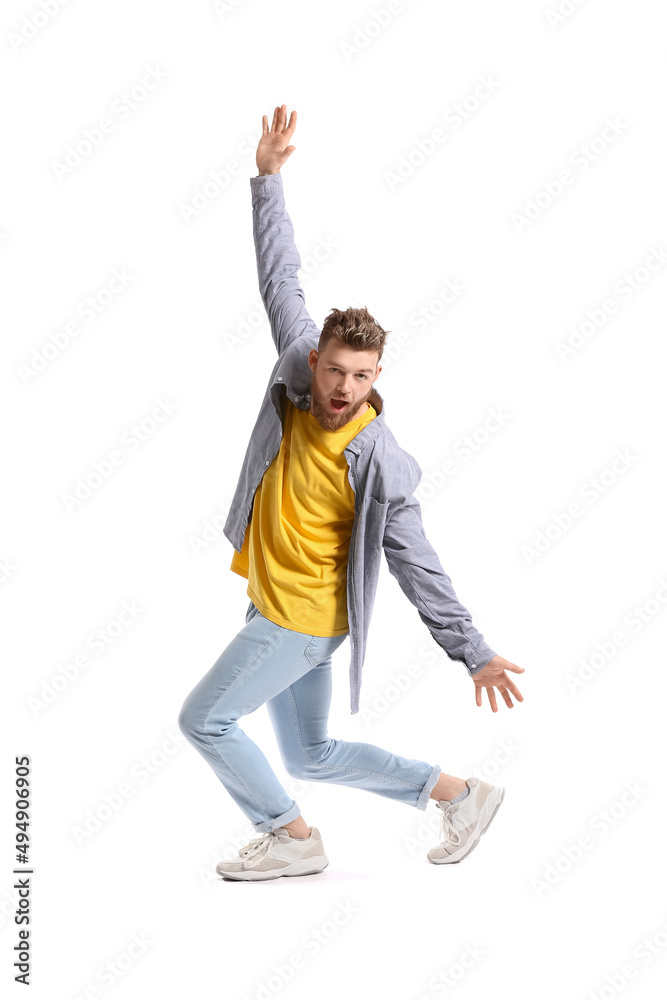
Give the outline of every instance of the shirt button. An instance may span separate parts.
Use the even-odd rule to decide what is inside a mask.
[[[279,380],[282,380],[282,377],[281,376],[277,376],[278,381]]]
[[[306,394],[305,398],[308,399],[310,399],[310,394]]]
[[[269,466],[269,461],[266,461],[265,464],[267,466]]]

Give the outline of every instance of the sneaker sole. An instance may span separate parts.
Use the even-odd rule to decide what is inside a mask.
[[[477,846],[482,835],[488,828],[504,799],[505,795],[505,788],[499,788],[500,795],[485,821],[482,819],[485,815],[490,807],[490,799],[486,801],[479,817],[476,831],[477,835],[474,840],[469,839],[468,843],[450,856],[439,859],[434,859],[427,856],[430,862],[436,864],[448,864],[458,863],[471,853],[473,849]]]
[[[215,871],[224,879],[247,881],[272,880],[282,877],[289,877],[316,874],[324,870],[329,864],[327,859],[324,864],[317,868],[313,868],[313,861],[307,861],[296,862],[287,869],[280,870],[278,873],[274,874],[267,872],[256,872],[251,869],[235,872],[227,872]]]

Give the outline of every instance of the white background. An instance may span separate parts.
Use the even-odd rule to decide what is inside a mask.
[[[1,277],[4,361],[0,378],[3,418],[2,618],[4,626],[3,829],[0,898],[3,980],[14,978],[14,757],[31,755],[32,997],[218,996],[228,998],[378,996],[408,1000],[424,997],[655,997],[667,966],[664,829],[664,649],[667,566],[664,528],[665,58],[660,6],[647,0],[565,3],[519,2],[306,3],[245,0],[232,4],[71,0],[66,6],[9,0],[3,5]],[[440,838],[435,803],[424,813],[355,789],[294,783],[284,772],[264,706],[243,722],[323,838],[330,864],[322,875],[242,885],[219,880],[214,864],[256,834],[234,802],[176,727],[181,702],[244,623],[246,582],[228,570],[232,549],[221,530],[275,354],[257,291],[249,184],[262,117],[283,101],[300,116],[283,183],[300,253],[307,306],[318,327],[331,306],[365,305],[390,334],[379,389],[389,427],[425,470],[420,492],[426,532],[488,644],[526,671],[517,681],[524,703],[477,708],[467,671],[440,651],[383,563],[364,673],[360,714],[349,714],[349,640],[338,651],[330,735],[368,741],[466,778],[475,773],[508,790],[493,825],[465,864],[435,867],[424,854]],[[117,448],[125,460],[72,508],[65,500]],[[132,451],[127,436],[161,401],[172,409]],[[106,116],[114,127],[68,168],[57,168]],[[466,287],[454,303],[442,305],[447,280]],[[114,269],[129,276],[118,294],[106,294]],[[90,295],[99,308],[91,323],[78,310]],[[416,676],[403,692],[394,682],[412,663]],[[563,358],[557,350],[585,325],[576,346]],[[100,654],[89,645],[98,628],[109,640]],[[460,452],[465,434],[476,443],[470,458]],[[294,955],[304,967],[280,980]],[[485,426],[491,411],[504,413],[502,424]],[[116,110],[134,92],[131,113]],[[391,185],[401,162],[409,176]],[[457,472],[437,476],[449,459]]]

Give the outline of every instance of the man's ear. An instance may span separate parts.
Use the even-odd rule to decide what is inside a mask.
[[[308,360],[309,366],[313,372],[314,371],[318,356],[318,351],[315,349],[311,349],[309,353]]]

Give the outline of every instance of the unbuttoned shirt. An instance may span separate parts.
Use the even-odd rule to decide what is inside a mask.
[[[348,466],[343,450],[362,428],[376,415],[373,407],[364,402],[362,413],[335,430],[324,429],[310,410],[296,408],[287,396],[282,395],[284,429],[279,451],[269,466],[256,490],[250,524],[240,553],[234,551],[230,568],[248,580],[247,594],[262,614],[274,623],[295,631],[326,637],[345,635],[349,630],[346,581],[349,544],[355,517],[355,495],[347,478]]]
[[[383,399],[374,386],[368,399],[376,416],[362,426],[343,449],[347,479],[354,496],[354,519],[350,530],[346,571],[346,598],[350,643],[350,714],[358,713],[362,672],[383,551],[390,571],[438,645],[455,661],[463,662],[470,676],[480,671],[496,654],[473,624],[469,611],[461,604],[423,528],[420,504],[414,494],[423,474],[415,458],[399,446],[385,419]],[[285,205],[281,173],[250,178],[254,240],[260,291],[278,356],[270,376],[248,444],[223,531],[239,555],[247,540],[246,555],[252,542],[253,505],[263,478],[280,452],[284,429],[285,398],[297,409],[309,411],[312,372],[308,363],[309,350],[318,348],[320,332],[305,308],[305,299],[297,274],[302,265]],[[288,626],[299,632],[298,622]],[[266,530],[276,527],[269,519]]]

